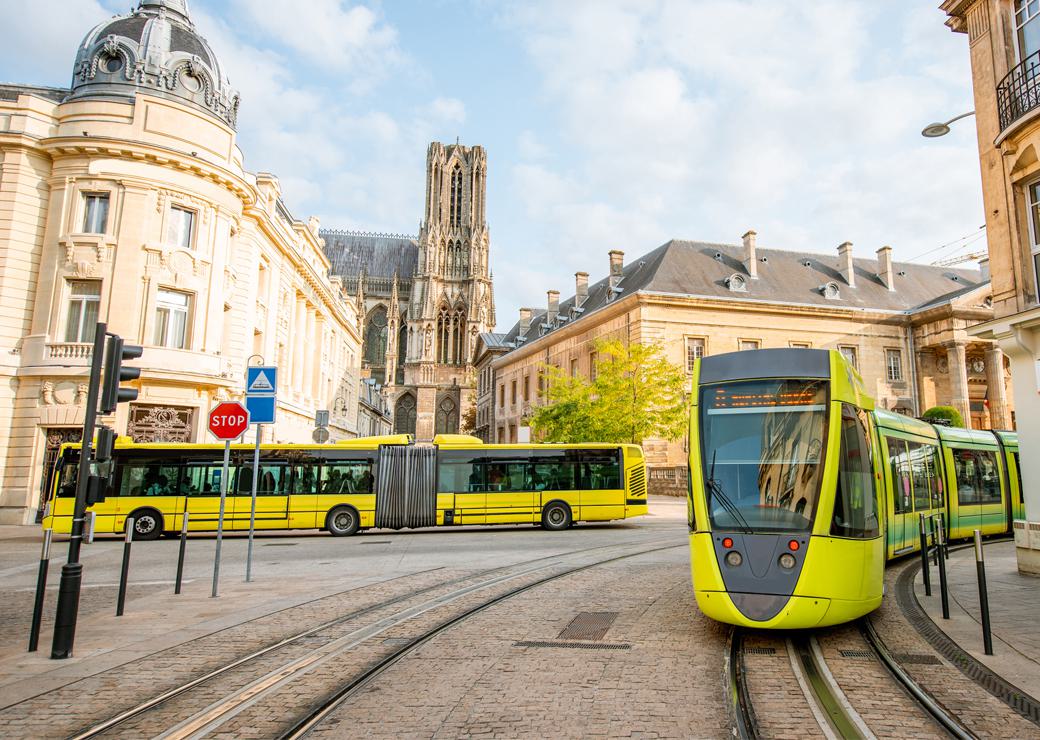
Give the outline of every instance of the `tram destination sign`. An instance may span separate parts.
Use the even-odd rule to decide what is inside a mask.
[[[226,441],[238,438],[247,430],[250,422],[249,411],[239,402],[224,402],[219,404],[210,411],[208,419],[208,429],[218,439]]]

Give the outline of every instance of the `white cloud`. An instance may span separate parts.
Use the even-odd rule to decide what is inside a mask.
[[[463,123],[466,119],[466,109],[464,104],[460,99],[449,97],[438,97],[431,102],[427,108],[428,114],[435,120],[446,123]]]
[[[100,3],[93,0],[55,0],[51,2],[36,0],[14,0],[5,2],[3,10],[4,42],[0,51],[0,74],[6,82],[67,86],[71,81],[74,61],[77,47],[89,30],[116,12],[110,3]],[[119,8],[126,11],[121,2]]]

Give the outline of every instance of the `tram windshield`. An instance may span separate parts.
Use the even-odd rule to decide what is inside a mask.
[[[821,460],[825,446],[827,395],[826,381],[781,379],[734,382],[701,387],[700,422],[705,493],[713,528],[749,531],[808,531],[812,525],[821,486],[823,467]]]

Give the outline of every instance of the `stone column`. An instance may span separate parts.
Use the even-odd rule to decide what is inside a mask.
[[[302,389],[305,397],[313,399],[315,395],[315,385],[314,380],[316,361],[316,355],[320,356],[321,349],[316,340],[315,333],[316,322],[315,317],[315,310],[308,305],[305,310],[306,321],[305,326],[305,338],[306,348],[304,352],[303,373]]]
[[[992,429],[1011,429],[1011,417],[1007,402],[1004,368],[1004,353],[999,347],[995,345],[986,351],[986,367],[989,409]]]
[[[957,409],[962,416],[966,428],[971,428],[971,420],[966,359],[966,348],[964,342],[954,342],[946,346],[951,390],[950,405]]]
[[[293,390],[298,394],[302,391],[303,385],[304,363],[305,351],[307,342],[306,337],[306,327],[307,317],[306,300],[301,296],[297,294],[294,316],[295,329],[292,336],[293,348],[292,379]]]

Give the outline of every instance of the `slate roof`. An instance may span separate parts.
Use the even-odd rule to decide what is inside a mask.
[[[765,301],[825,307],[910,312],[942,302],[986,283],[979,271],[897,262],[893,264],[895,291],[890,291],[877,275],[877,259],[854,258],[855,287],[848,286],[840,272],[838,255],[756,248],[758,279],[750,279],[742,262],[743,246],[680,240],[672,240],[625,265],[616,300],[640,291],[665,293],[740,301]],[[608,278],[591,285],[581,314],[565,323],[580,320],[607,304]],[[547,312],[543,309],[533,311],[531,326],[526,335],[528,342],[538,338]],[[725,281],[735,273],[746,278],[746,292],[731,291]],[[838,299],[826,298],[820,288],[827,283],[836,283],[840,294]],[[560,317],[571,317],[572,297],[560,302]],[[505,335],[505,342],[514,342],[519,332],[518,322]]]
[[[322,230],[318,233],[325,241],[325,252],[331,263],[330,273],[344,277],[356,277],[363,271],[367,277],[392,278],[395,273],[403,280],[411,278],[416,270],[418,258],[418,242],[414,236],[333,230]]]
[[[488,349],[494,349],[511,347],[506,341],[506,334],[494,332],[480,332],[478,337]]]
[[[0,83],[0,100],[9,101],[16,101],[19,95],[24,94],[34,95],[60,103],[71,91],[67,88],[59,88],[43,86],[19,84]]]

